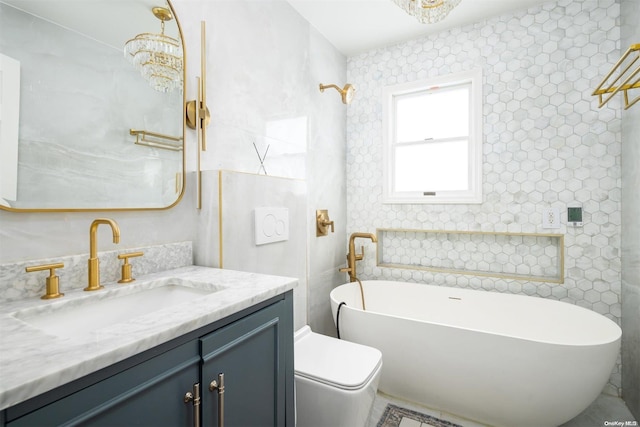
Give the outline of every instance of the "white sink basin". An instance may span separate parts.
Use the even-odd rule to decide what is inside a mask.
[[[101,329],[128,322],[132,319],[152,313],[159,310],[180,305],[225,289],[224,287],[207,284],[196,284],[182,280],[163,279],[157,282],[143,284],[140,288],[133,285],[125,285],[121,288],[92,292],[80,298],[65,301],[61,300],[48,306],[26,309],[13,313],[14,317],[46,333],[61,337],[76,337],[95,332],[99,333]]]

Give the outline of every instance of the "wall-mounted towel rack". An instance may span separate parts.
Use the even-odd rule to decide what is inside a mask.
[[[182,151],[183,149],[182,143],[183,139],[182,137],[176,137],[153,132],[141,130],[130,129],[129,134],[136,136],[135,144],[169,150],[176,151]]]
[[[628,92],[632,89],[640,89],[640,43],[630,46],[601,82],[591,95],[599,95],[599,108],[603,107],[617,93],[622,91],[626,110],[640,100],[640,93],[634,98],[630,100]],[[617,76],[613,75],[618,72]]]

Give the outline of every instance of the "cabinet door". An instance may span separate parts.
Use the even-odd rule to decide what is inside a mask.
[[[188,343],[159,355],[149,360],[23,416],[7,423],[7,427],[62,426],[97,426],[102,427],[125,426],[174,427],[194,425],[192,405],[184,403],[184,393],[191,391],[198,377],[200,360],[197,341]]]
[[[288,320],[285,301],[280,301],[200,339],[202,363],[202,426],[219,426],[219,416],[224,416],[224,427],[245,427],[286,426],[286,403],[287,389],[286,358],[287,334],[292,335],[292,328]],[[209,390],[211,381],[219,382],[220,374],[224,375],[224,393],[219,389]]]

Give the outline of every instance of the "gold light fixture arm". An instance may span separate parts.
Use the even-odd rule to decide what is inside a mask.
[[[197,130],[198,137],[197,164],[197,208],[201,210],[202,202],[202,192],[201,163],[201,151],[206,151],[207,147],[206,129],[209,124],[211,119],[209,110],[206,103],[206,26],[205,21],[201,21],[201,77],[196,77],[197,93],[197,99],[186,102],[186,124],[191,128]]]
[[[640,94],[631,100],[627,92],[632,89],[640,89],[640,43],[631,45],[600,83],[591,95],[599,97],[599,109],[603,106],[619,92],[622,91],[625,106],[625,110],[629,108],[640,100]],[[610,80],[616,71],[619,71],[618,76]],[[636,57],[631,59],[633,53],[637,53]]]

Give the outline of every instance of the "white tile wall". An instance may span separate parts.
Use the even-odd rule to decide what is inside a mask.
[[[619,55],[619,3],[614,0],[562,0],[442,33],[354,56],[348,60],[348,80],[358,88],[358,97],[348,111],[347,136],[347,177],[348,231],[374,231],[376,227],[448,230],[474,230],[542,233],[542,213],[544,208],[559,208],[562,226],[553,232],[565,233],[566,279],[563,285],[382,268],[376,267],[374,255],[366,257],[359,267],[361,278],[388,278],[524,294],[560,300],[587,307],[620,323],[621,309],[620,293],[621,283],[620,243],[621,229],[621,141],[619,100],[599,110],[591,92]],[[432,77],[482,67],[484,78],[483,204],[477,205],[386,205],[382,203],[381,91],[384,86]],[[584,228],[566,226],[566,207],[575,203],[584,207]],[[611,377],[608,391],[618,395],[621,382],[619,365]]]

